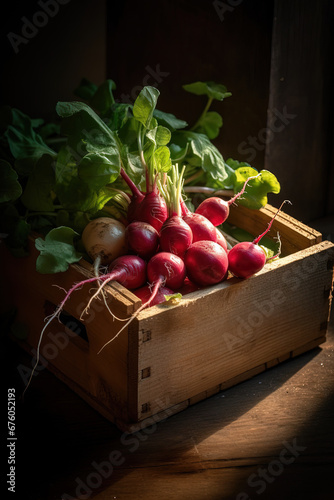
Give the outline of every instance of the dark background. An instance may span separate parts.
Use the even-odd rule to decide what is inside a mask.
[[[110,77],[117,83],[115,98],[133,102],[141,87],[146,84],[157,86],[161,93],[158,104],[161,110],[171,112],[191,124],[196,120],[205,104],[205,99],[186,93],[182,88],[183,84],[199,80],[221,82],[234,94],[223,102],[215,102],[211,108],[223,114],[224,126],[215,143],[225,158],[231,157],[240,161],[247,161],[257,169],[266,168],[274,173],[282,184],[281,194],[270,197],[269,202],[277,206],[284,199],[289,198],[293,205],[286,210],[301,221],[319,226],[318,218],[332,223],[334,210],[333,121],[333,71],[334,49],[332,28],[334,12],[331,1],[229,0],[224,1],[186,0],[143,1],[63,0],[62,5],[41,0],[11,3],[2,19],[2,83],[1,96],[3,103],[17,107],[33,117],[52,117],[57,100],[74,100],[73,91],[83,76],[98,84]],[[30,38],[18,44],[16,54],[8,36],[10,32],[22,37],[27,21],[43,25],[29,30]],[[42,10],[41,3],[58,12],[52,15],[37,16]],[[327,223],[325,237],[332,238],[334,232]]]
[[[230,1],[184,0],[140,1],[71,0],[59,6],[59,11],[25,43],[19,44],[16,55],[8,38],[9,32],[21,36],[25,18],[31,21],[41,9],[38,1],[20,1],[7,3],[1,15],[1,102],[18,108],[33,117],[52,117],[57,100],[74,100],[73,90],[84,76],[98,84],[111,77],[117,84],[116,98],[133,101],[142,85],[154,83],[153,72],[161,75],[156,86],[160,89],[159,108],[173,113],[192,124],[203,108],[205,99],[187,94],[181,85],[198,80],[213,80],[225,84],[234,96],[221,103],[216,102],[212,108],[223,114],[224,124],[221,134],[215,142],[224,156],[250,162],[256,168],[267,168],[276,174],[282,185],[281,194],[269,197],[274,206],[287,197],[294,203],[285,210],[300,220],[320,229],[324,228],[324,237],[334,239],[333,70],[333,9],[331,0],[254,0]],[[31,393],[25,412],[18,413],[17,427],[22,435],[17,450],[20,463],[18,480],[23,492],[21,498],[46,498],[45,491],[70,491],[77,474],[86,478],[92,460],[103,461],[112,444],[119,447],[119,434],[115,427],[101,419],[50,373],[45,370],[36,380],[35,391]],[[282,498],[298,484],[298,477],[305,479],[304,498],[310,498],[326,480],[324,492],[331,492],[332,400],[324,395],[329,386],[321,386],[321,380],[314,384],[314,398],[324,404],[313,413],[297,415],[299,408],[304,409],[303,397],[296,397],[296,421],[310,427],[308,432],[303,430],[308,448],[309,482],[304,472],[294,475],[294,469],[280,482],[275,482],[271,491]],[[228,411],[216,401],[189,414],[195,420],[189,433],[200,439],[216,431],[215,411],[222,411],[226,422],[232,421],[258,401],[249,397],[255,392],[258,399],[274,391],[296,371],[313,372],[306,364],[315,355],[311,353],[294,364],[284,365],[271,378],[270,385],[260,385],[263,379],[254,379],[241,387]],[[151,460],[168,462],[168,448],[184,446],[181,439],[188,423],[181,417],[155,439],[146,445],[125,464],[140,468]],[[17,370],[18,360],[30,367],[30,357],[5,342],[2,363],[5,376],[15,388],[23,385]],[[242,484],[246,483],[249,470],[241,465]],[[287,402],[279,391],[277,398],[283,401],[274,408],[282,408]],[[182,463],[175,474],[185,477]],[[260,418],[254,411],[252,429]],[[289,414],[278,414],[284,422],[289,420]],[[287,123],[278,122],[278,114],[283,114]],[[114,480],[127,474],[126,468]],[[258,438],[264,440],[260,426]],[[270,421],[270,408],[268,414],[263,421]],[[249,443],[257,441],[252,434]],[[304,399],[310,398],[305,388]],[[290,398],[295,388],[290,388]]]

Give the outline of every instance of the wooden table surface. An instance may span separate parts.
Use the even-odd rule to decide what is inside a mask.
[[[23,386],[17,367],[31,366],[29,356],[9,340],[5,340],[6,353],[3,360],[7,367],[6,376],[8,387],[16,387],[17,401],[16,430],[16,495],[11,498],[42,500],[93,498],[97,500],[204,500],[293,499],[316,500],[333,498],[334,447],[334,322],[332,319],[326,343],[317,348],[193,406],[161,423],[131,436],[125,435],[100,415],[45,369],[35,377],[22,403],[18,398]]]

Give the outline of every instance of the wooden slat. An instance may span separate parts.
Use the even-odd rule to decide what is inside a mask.
[[[278,231],[282,244],[282,253],[285,255],[307,248],[315,244],[320,243],[322,238],[321,233],[301,223],[283,211],[279,213],[274,221],[271,229],[267,235],[271,237],[276,237]],[[259,210],[251,210],[241,205],[235,206],[230,206],[230,214],[228,222],[251,233],[256,237],[264,231],[275,213],[278,210],[270,205],[267,205]]]
[[[327,319],[329,304],[323,293],[324,286],[332,281],[332,272],[327,269],[327,261],[334,248],[330,242],[323,242],[270,264],[255,276],[247,280],[229,280],[207,290],[205,294],[197,292],[184,297],[179,306],[160,306],[141,312],[138,318],[139,329],[148,329],[153,326],[151,339],[139,346],[139,370],[151,366],[151,377],[139,381],[138,408],[149,401],[151,414],[155,413],[155,401],[164,395],[166,407],[188,398],[196,397],[207,389],[237,377],[248,370],[252,370],[276,358],[286,359],[286,352],[293,351],[317,338],[320,326]]]
[[[45,331],[41,345],[41,355],[45,349],[49,349],[48,368],[75,387],[88,398],[100,401],[102,407],[109,407],[115,418],[127,419],[128,383],[128,335],[126,330],[101,353],[97,354],[100,348],[119,331],[124,322],[113,320],[101,301],[95,301],[88,314],[83,317],[82,322],[86,329],[88,338],[84,349],[78,345],[78,339],[73,340],[73,335],[67,335],[65,326],[55,319]],[[31,238],[31,256],[20,259],[20,266],[17,265],[17,260],[3,247],[1,248],[2,256],[7,264],[4,275],[11,289],[11,302],[18,307],[17,320],[29,325],[29,335],[24,347],[29,351],[36,350],[42,329],[45,323],[45,316],[52,312],[46,312],[45,305],[58,305],[65,295],[64,290],[70,289],[73,284],[92,275],[90,267],[77,264],[71,265],[66,273],[59,273],[52,275],[44,275],[37,273],[35,269],[36,251]],[[128,317],[142,302],[118,283],[112,283],[106,290],[107,301],[112,311],[119,317]],[[65,305],[66,312],[78,320],[89,298],[89,290],[94,284],[85,286],[75,291]],[[51,340],[53,334],[69,340],[65,348],[57,349]],[[18,282],[22,283],[20,287],[14,285]]]

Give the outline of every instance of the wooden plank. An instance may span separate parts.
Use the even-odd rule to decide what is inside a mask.
[[[330,214],[330,185],[331,173],[333,134],[333,121],[331,117],[333,77],[332,71],[328,71],[334,56],[331,30],[334,14],[331,0],[316,2],[309,0],[292,0],[287,3],[276,0],[275,5],[272,45],[272,53],[267,130],[271,132],[266,145],[265,168],[275,173],[281,184],[281,193],[277,195],[278,205],[285,197],[292,201],[291,212],[298,220],[309,221]],[[318,95],[316,100],[310,99],[311,95]]]
[[[99,349],[111,338],[115,335],[124,323],[123,321],[114,321],[101,301],[95,301],[82,322],[86,329],[88,340],[84,349],[78,345],[78,341],[73,339],[73,332],[66,331],[66,327],[56,319],[50,324],[44,334],[40,352],[47,358],[48,367],[68,381],[72,380],[73,386],[90,395],[93,400],[98,399],[104,407],[115,408],[114,416],[124,417],[124,410],[127,414],[128,386],[128,338],[126,330],[98,355]],[[66,290],[70,289],[73,284],[92,275],[89,266],[72,265],[66,273],[59,273],[52,275],[42,275],[36,272],[35,267],[36,252],[31,238],[31,253],[29,257],[20,259],[20,266],[17,265],[17,261],[3,246],[0,251],[7,264],[4,275],[12,289],[11,302],[18,307],[17,320],[29,325],[29,335],[24,348],[31,350],[36,350],[45,319],[53,310],[47,312],[45,308],[60,303]],[[118,283],[113,283],[106,291],[107,300],[110,307],[119,317],[128,317],[142,302]],[[80,319],[81,314],[88,300],[88,285],[75,291],[66,304],[66,312],[76,319]],[[58,348],[53,344],[58,340],[67,341],[66,348]],[[23,286],[14,286],[19,280]]]
[[[229,280],[207,290],[205,294],[197,292],[184,297],[180,305],[173,307],[161,305],[139,314],[139,329],[152,329],[152,338],[139,346],[139,370],[151,366],[151,376],[139,381],[138,407],[149,402],[151,415],[155,410],[155,400],[164,397],[166,406],[196,396],[207,389],[239,376],[241,366],[244,371],[251,370],[275,358],[285,357],[287,352],[292,351],[317,338],[320,326],[328,317],[329,301],[324,297],[323,290],[332,280],[332,271],[327,269],[327,261],[334,248],[330,242],[324,242],[272,263],[255,276],[247,280]]]
[[[282,244],[282,255],[290,254],[309,247],[315,244],[320,243],[322,238],[321,233],[301,223],[283,211],[279,213],[274,221],[271,229],[268,233],[268,237],[276,237],[278,231]],[[252,210],[241,205],[237,206],[230,206],[230,214],[228,222],[251,233],[256,237],[264,231],[275,213],[277,209],[268,204],[260,210]]]

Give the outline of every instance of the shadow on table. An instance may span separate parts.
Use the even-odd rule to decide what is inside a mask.
[[[125,478],[135,469],[160,465],[176,464],[181,472],[184,461],[188,459],[194,464],[199,460],[194,451],[194,435],[198,443],[229,425],[283,385],[322,351],[319,347],[298,357],[283,363],[241,384],[201,402],[170,418],[132,435],[125,435],[90,407],[45,369],[34,380],[23,404],[19,404],[17,416],[17,486],[24,494],[25,499],[41,500],[91,498],[107,489],[112,490],[112,485]],[[9,366],[9,378],[13,386],[21,387],[17,372],[17,358],[27,363],[27,355],[11,345],[12,359],[7,359]],[[245,467],[241,487],[246,486],[252,467]],[[305,428],[320,425],[315,421],[304,423]],[[266,456],[276,455],[277,450],[268,449]],[[221,495],[209,500],[224,500]],[[277,480],[277,491],[283,482]],[[239,485],[235,485],[236,492],[241,491]],[[294,470],[292,466],[285,478]],[[328,398],[326,405],[334,402]],[[283,498],[275,495],[270,499]],[[265,376],[267,383],[261,383]],[[188,466],[188,473],[193,469]]]

